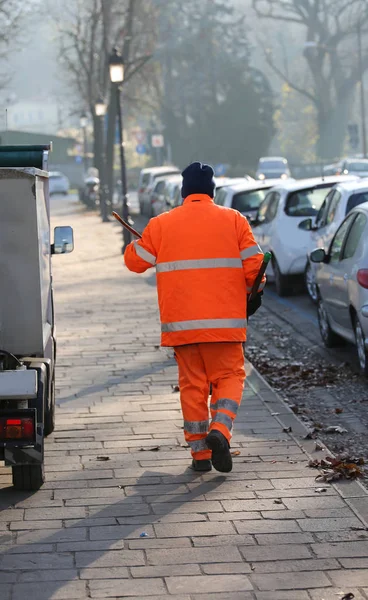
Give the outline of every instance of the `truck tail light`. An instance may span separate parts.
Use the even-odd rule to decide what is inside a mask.
[[[0,440],[14,441],[16,440],[29,441],[33,441],[35,437],[35,426],[34,417],[28,417],[16,418],[0,418]]]
[[[357,273],[357,278],[358,282],[363,288],[368,289],[368,269],[359,269]]]

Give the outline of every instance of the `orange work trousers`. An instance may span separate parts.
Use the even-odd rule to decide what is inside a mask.
[[[245,379],[244,356],[242,342],[215,342],[211,343],[199,343],[174,347],[176,360],[178,365],[181,406],[184,419],[184,431],[185,439],[190,447],[193,458],[199,460],[211,458],[211,452],[204,441],[208,432],[214,429],[220,431],[230,443],[232,426],[241,400]],[[208,404],[210,384],[212,384],[212,393],[210,407],[212,421],[209,423],[209,409]]]

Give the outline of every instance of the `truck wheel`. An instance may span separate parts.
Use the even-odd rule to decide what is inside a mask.
[[[44,433],[45,437],[49,436],[54,431],[55,427],[55,370],[52,375],[52,379],[50,389],[50,395],[49,402],[45,409],[44,426]]]
[[[12,471],[13,485],[15,489],[22,491],[35,491],[40,489],[43,484],[45,480],[44,473],[44,464],[38,464],[36,465],[20,465],[12,467]]]

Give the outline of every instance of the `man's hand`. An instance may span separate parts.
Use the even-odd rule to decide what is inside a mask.
[[[250,302],[248,299],[247,308],[247,314],[248,318],[253,315],[254,315],[257,310],[261,307],[262,303],[262,299],[263,291],[260,291]]]

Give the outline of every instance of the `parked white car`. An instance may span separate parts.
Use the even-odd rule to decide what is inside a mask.
[[[316,277],[318,296],[318,317],[322,340],[327,347],[332,347],[341,343],[341,338],[355,344],[357,348],[361,371],[368,377],[368,206],[367,202],[353,209],[345,219],[336,232],[329,249],[319,248],[310,253],[310,260],[318,264]]]
[[[63,173],[55,171],[51,171],[49,174],[49,192],[50,196],[57,194],[68,195],[70,186],[69,180]]]
[[[340,164],[339,171],[341,175],[355,175],[362,178],[368,177],[368,159],[349,158],[343,160]]]
[[[299,180],[288,180],[276,186],[268,192],[258,211],[257,219],[254,225],[254,236],[264,251],[271,251],[273,255],[272,265],[268,268],[268,276],[275,281],[276,291],[280,296],[284,296],[291,292],[293,282],[296,276],[304,276],[307,260],[307,254],[310,248],[310,231],[304,231],[298,228],[299,224],[307,217],[316,218],[327,194],[338,181],[347,181],[355,178],[337,176]]]
[[[300,229],[311,232],[310,237],[310,244],[308,252],[316,248],[328,248],[336,231],[348,213],[357,206],[368,201],[368,180],[359,180],[337,184],[327,195],[316,217],[315,221],[311,218],[302,221],[299,225]],[[312,301],[317,303],[317,294],[315,278],[316,267],[308,258],[305,273],[305,280],[307,291]]]
[[[150,200],[150,196],[156,178],[161,177],[168,176],[176,174],[180,174],[180,170],[174,166],[165,166],[161,167],[155,167],[142,169],[139,179],[138,198],[141,214],[151,217],[153,216],[152,207]]]
[[[216,192],[215,203],[221,206],[237,210],[245,216],[251,221],[256,217],[260,206],[264,199],[267,192],[274,186],[281,182],[278,178],[277,180],[255,181],[250,181],[244,180],[240,183],[233,183],[223,187]]]

